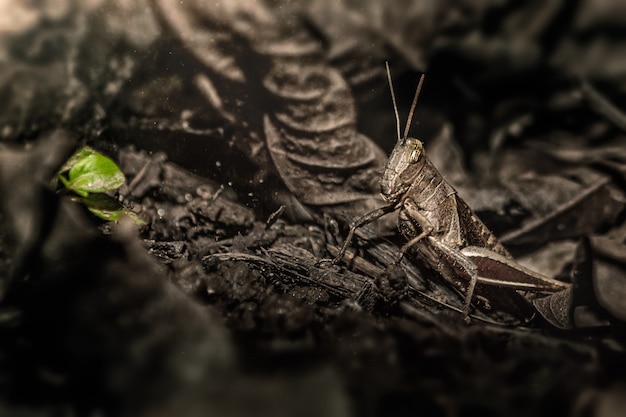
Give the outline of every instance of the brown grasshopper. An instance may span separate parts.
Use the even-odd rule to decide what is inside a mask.
[[[467,321],[476,286],[489,286],[493,289],[484,288],[483,293],[506,299],[516,298],[517,303],[523,297],[514,290],[541,292],[555,292],[568,288],[569,284],[545,277],[518,264],[498,240],[445,180],[425,154],[422,141],[408,136],[413,115],[424,79],[424,74],[420,79],[409,113],[403,136],[400,136],[400,122],[388,63],[387,74],[397,124],[397,142],[390,156],[382,175],[381,184],[382,197],[388,204],[364,215],[352,222],[350,230],[340,251],[331,263],[335,264],[342,259],[353,238],[356,229],[372,222],[390,212],[398,211],[398,223],[399,231],[407,241],[401,248],[393,264],[397,264],[408,251],[445,279],[465,292],[464,316]],[[508,289],[504,291],[494,293],[493,288]]]

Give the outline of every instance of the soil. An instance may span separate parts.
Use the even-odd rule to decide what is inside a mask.
[[[419,415],[446,416],[615,416],[625,409],[626,240],[625,74],[617,53],[624,47],[622,6],[558,2],[548,5],[474,5],[364,2],[361,8],[346,2],[231,2],[227,5],[167,1],[117,2],[17,8],[32,20],[14,20],[1,37],[8,65],[0,70],[1,106],[0,126],[0,415],[17,416],[398,416]],[[508,261],[564,283],[567,292],[527,291],[479,284],[468,318],[464,319],[464,276],[442,256],[440,270],[424,261],[423,253],[409,251],[397,265],[392,262],[406,241],[397,229],[398,211],[359,228],[344,260],[333,263],[353,220],[386,203],[380,196],[380,180],[409,109],[420,74],[428,74],[409,134],[423,140],[429,160],[515,258]],[[106,195],[133,215],[111,223],[97,217],[52,179],[65,161],[85,144],[112,158],[126,176],[126,184]],[[401,122],[394,117],[384,62],[389,61]],[[463,239],[494,248],[487,238],[467,235]],[[457,213],[461,222],[475,221],[462,210]],[[447,279],[443,270],[458,271]]]

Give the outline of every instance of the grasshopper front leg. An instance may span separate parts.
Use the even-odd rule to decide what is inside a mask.
[[[332,265],[336,265],[344,256],[352,240],[357,229],[363,226],[373,222],[383,216],[398,209],[397,204],[393,204],[381,207],[366,214],[355,220],[351,223],[349,232],[337,256],[331,261]]]
[[[422,239],[431,234],[435,230],[432,224],[428,219],[420,210],[413,200],[408,198],[403,201],[401,210],[399,216],[399,223],[402,224],[417,222],[419,226],[420,233],[410,239],[401,247],[399,252],[393,262],[393,264],[398,264],[402,259],[407,251],[419,243]]]

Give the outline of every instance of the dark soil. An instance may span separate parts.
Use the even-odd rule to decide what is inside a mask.
[[[624,57],[626,12],[623,6],[589,1],[522,4],[377,1],[250,2],[115,1],[85,5],[69,2],[35,8],[12,5],[21,18],[9,19],[0,38],[4,51],[0,74],[0,358],[0,416],[409,416],[618,416],[626,409],[625,347],[626,296],[626,102]],[[570,285],[572,290],[550,294],[479,285],[468,320],[462,316],[464,294],[414,253],[392,265],[405,240],[397,230],[397,211],[359,229],[345,259],[332,265],[354,219],[382,205],[380,178],[396,141],[396,123],[385,72],[385,60],[390,63],[402,129],[420,74],[428,74],[409,134],[423,140],[429,159],[522,265]],[[126,184],[108,195],[146,223],[138,226],[129,216],[115,223],[98,219],[51,180],[62,164],[81,145],[89,145],[113,159],[126,175]]]

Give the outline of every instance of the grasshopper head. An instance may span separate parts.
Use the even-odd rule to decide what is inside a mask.
[[[416,176],[421,170],[425,162],[425,158],[423,145],[421,141],[410,137],[399,140],[396,144],[389,158],[382,176],[381,185],[382,196],[386,201],[391,202],[399,200],[409,189]]]
[[[408,137],[411,123],[414,112],[424,79],[424,73],[420,78],[409,113],[403,136],[400,135],[400,123],[390,71],[388,63],[386,63],[387,76],[396,120],[397,134],[397,142],[389,158],[382,176],[381,185],[382,197],[389,203],[398,203],[411,186],[417,175],[425,165],[426,159],[422,142],[415,138]]]

